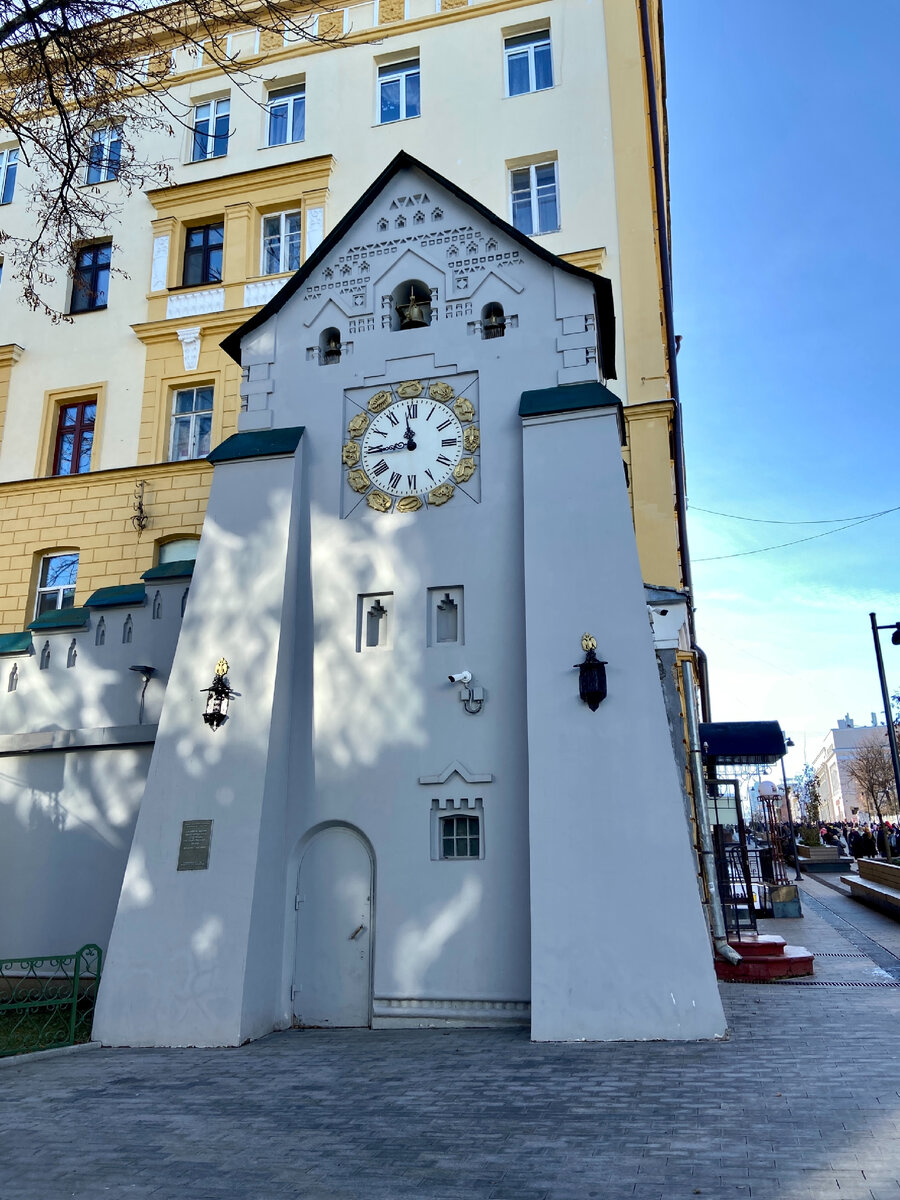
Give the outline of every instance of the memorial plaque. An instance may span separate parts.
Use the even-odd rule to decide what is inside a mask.
[[[182,822],[182,831],[178,859],[177,870],[203,870],[208,869],[211,837],[212,820],[190,820]]]

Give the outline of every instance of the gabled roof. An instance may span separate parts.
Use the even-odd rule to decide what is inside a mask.
[[[240,343],[245,336],[263,324],[282,307],[303,285],[309,276],[338,245],[366,209],[372,204],[388,183],[400,170],[408,168],[419,171],[467,205],[505,235],[521,245],[530,253],[559,269],[588,281],[594,289],[602,369],[605,378],[615,378],[615,320],[611,280],[572,265],[546,249],[502,219],[458,186],[402,150],[371,184],[303,265],[260,310],[224,339],[221,346],[236,362],[240,363]]]

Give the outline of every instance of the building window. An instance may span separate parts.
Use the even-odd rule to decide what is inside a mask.
[[[121,128],[108,127],[93,131],[89,160],[86,175],[86,184],[94,184],[117,179],[121,155]]]
[[[75,552],[45,556],[41,561],[35,609],[35,618],[48,611],[73,607],[79,555]]]
[[[74,274],[70,311],[74,313],[107,308],[112,243],[108,242],[84,247],[77,252]]]
[[[480,859],[480,818],[476,816],[447,816],[440,819],[441,841],[441,859]]]
[[[158,559],[158,565],[174,562],[181,562],[192,561],[196,559],[200,539],[194,538],[180,538],[163,543],[159,546]]]
[[[14,193],[19,151],[17,148],[0,150],[0,204],[6,204],[12,201]]]
[[[261,275],[269,275],[299,269],[300,265],[302,223],[300,211],[295,211],[264,216],[262,224],[262,250]]]
[[[71,475],[89,472],[96,417],[96,400],[60,405],[53,468],[53,475]]]
[[[180,461],[205,457],[210,452],[210,443],[214,388],[210,386],[177,390],[175,394],[173,406],[170,461]]]
[[[420,116],[420,78],[419,61],[416,59],[379,68],[378,77],[379,101],[379,123],[388,123],[413,117]]]
[[[557,163],[552,161],[510,170],[510,181],[512,223],[517,230],[528,235],[552,232],[560,228],[558,194]]]
[[[183,283],[186,286],[221,282],[224,232],[224,225],[221,221],[214,224],[189,228],[186,233],[184,260]]]
[[[302,85],[270,92],[267,103],[267,145],[274,146],[303,141],[305,136],[305,89]]]
[[[191,161],[200,161],[225,156],[228,148],[230,100],[226,97],[195,106],[193,113]]]
[[[505,39],[504,48],[506,67],[507,95],[513,96],[553,87],[551,47],[549,29]]]

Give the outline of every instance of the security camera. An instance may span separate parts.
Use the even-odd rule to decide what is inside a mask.
[[[449,675],[448,678],[451,683],[460,683],[469,684],[472,679],[471,671],[465,670],[459,673]]]

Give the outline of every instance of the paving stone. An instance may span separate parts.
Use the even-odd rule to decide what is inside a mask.
[[[900,988],[850,988],[846,983],[900,970],[900,925],[813,881],[804,885],[804,920],[767,923],[767,929],[825,953],[815,975],[838,986],[721,985],[731,1034],[719,1043],[530,1044],[525,1031],[313,1031],[278,1034],[236,1050],[111,1050],[5,1065],[0,1076],[0,1200],[120,1200],[283,1200],[657,1200],[748,1197],[752,1200],[900,1200]]]

